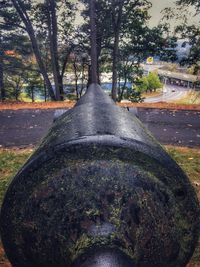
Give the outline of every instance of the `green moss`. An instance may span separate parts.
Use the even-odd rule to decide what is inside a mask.
[[[117,228],[119,228],[121,224],[120,216],[121,214],[121,209],[119,207],[115,207],[111,206],[110,209],[110,213],[111,215],[110,220],[113,225]]]
[[[111,247],[111,243],[112,243],[109,238],[101,236],[91,236],[84,234],[82,234],[80,238],[80,239],[77,240],[75,245],[70,248],[71,254],[71,259],[74,260],[77,258],[86,251],[86,248],[89,249],[95,244],[95,247],[100,247],[104,246]]]
[[[31,155],[32,151],[28,150],[0,150],[0,201],[2,201],[3,196],[11,178],[17,171],[27,158]],[[169,147],[168,151],[183,168],[189,176],[191,178],[192,182],[199,181],[200,173],[200,155],[199,150],[192,149],[182,150],[184,149]],[[101,246],[102,244],[106,244],[108,246],[112,246],[114,240],[123,240],[118,236],[117,231],[115,233],[110,235],[110,238],[99,237],[97,238],[92,238],[86,235],[82,236],[70,250],[73,258],[75,258],[83,252],[83,247],[89,247],[93,244]],[[120,196],[115,203],[110,205],[110,219],[117,229],[118,228],[123,227],[123,223],[120,218],[121,211],[120,200]],[[100,215],[98,209],[92,206],[86,213],[89,216],[95,217]],[[198,247],[192,261],[195,264],[199,264],[200,258],[199,247]],[[119,249],[124,250],[129,256],[133,255],[132,249],[125,245]],[[91,175],[90,180],[91,183],[96,183],[96,177]],[[99,186],[101,186],[101,181],[104,182],[107,180],[107,177],[102,177]],[[184,221],[181,224],[182,228],[188,228]],[[71,187],[71,191],[75,190]],[[80,164],[77,162],[77,166]],[[187,239],[187,236],[183,237]],[[188,248],[182,248],[184,250]],[[86,194],[88,194],[87,191],[86,189]],[[74,186],[76,185],[70,184]],[[62,189],[65,190],[65,188]]]
[[[90,219],[90,217],[99,216],[100,215],[100,211],[96,209],[91,209],[87,211],[86,210],[86,214]]]

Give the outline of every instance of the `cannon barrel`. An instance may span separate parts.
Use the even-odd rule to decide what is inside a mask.
[[[149,267],[170,267],[185,266],[193,252],[198,238],[199,222],[199,205],[194,191],[186,175],[155,140],[136,117],[116,105],[103,91],[98,84],[92,84],[84,95],[73,108],[62,115],[54,124],[35,152],[13,179],[5,196],[1,211],[0,224],[1,237],[8,257],[14,267],[66,267],[70,266],[83,267],[117,267],[121,266],[128,267],[134,266]]]

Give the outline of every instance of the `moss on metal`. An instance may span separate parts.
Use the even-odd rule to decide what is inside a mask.
[[[197,241],[199,222],[199,206],[193,189],[184,173],[136,119],[110,102],[97,86],[92,86],[82,100],[75,108],[63,115],[54,125],[40,146],[12,181],[5,197],[1,213],[0,226],[3,242],[8,256],[14,267],[58,266],[62,267],[71,266],[83,256],[85,257],[93,251],[116,249],[126,255],[136,266],[169,267],[185,266],[192,254]],[[90,98],[96,94],[96,99],[91,103]]]

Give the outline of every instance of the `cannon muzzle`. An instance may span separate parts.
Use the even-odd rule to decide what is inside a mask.
[[[170,267],[185,266],[193,252],[198,238],[199,216],[199,207],[195,193],[186,175],[155,140],[136,117],[115,105],[113,101],[103,92],[99,85],[93,83],[84,95],[73,108],[56,120],[49,132],[35,152],[14,178],[9,187],[5,196],[1,212],[0,223],[0,230],[4,246],[8,257],[14,267],[106,267],[130,266],[147,267]]]

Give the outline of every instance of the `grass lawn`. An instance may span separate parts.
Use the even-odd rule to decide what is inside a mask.
[[[29,148],[27,149],[0,149],[0,205],[2,202],[3,196],[8,185],[12,177],[17,171],[20,167],[32,153],[33,149]],[[200,201],[200,149],[183,148],[170,146],[166,146],[166,148],[169,153],[179,164],[185,171],[190,179],[197,193],[199,199]],[[187,267],[200,267],[200,243],[196,250],[191,261]],[[0,247],[0,267],[9,267],[11,266],[7,260],[4,253],[2,247]]]
[[[33,150],[34,149],[0,149],[0,205],[1,205],[4,193],[12,177],[19,169],[29,156],[32,154]]]
[[[200,149],[189,148],[183,147],[165,146],[165,147],[169,154],[170,154],[186,173],[190,179],[190,180],[194,187],[196,191],[199,200],[200,202]]]
[[[157,90],[152,92],[146,92],[142,94],[142,97],[148,98],[149,97],[153,97],[160,96],[162,92],[162,89]]]
[[[36,102],[32,103],[28,102],[22,102],[10,101],[0,102],[0,111],[5,110],[10,110],[31,109],[59,109],[59,108],[63,109],[68,108],[72,108],[76,103],[76,101],[67,100],[69,101],[65,101],[43,102]],[[118,103],[116,104],[122,107],[134,107],[153,108],[163,109],[184,110],[196,110],[200,111],[200,103],[198,104],[197,102],[193,103],[194,102],[188,102],[188,98],[187,97],[186,102],[183,98],[180,102],[184,102],[182,103],[163,102],[153,103]],[[156,94],[158,93],[157,91]]]
[[[171,101],[177,104],[184,104],[186,105],[195,104],[199,105],[200,103],[200,92],[198,91],[194,91],[192,90],[190,91],[182,98],[178,100],[174,101]]]

